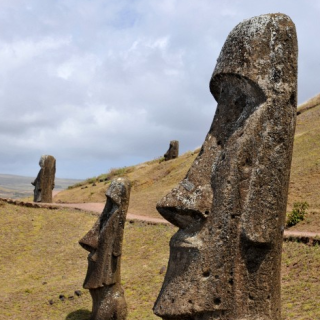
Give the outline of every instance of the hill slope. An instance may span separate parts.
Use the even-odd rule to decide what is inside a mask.
[[[308,220],[303,223],[316,224],[319,231],[320,223],[320,196],[319,198],[320,192],[320,94],[302,105],[298,110],[302,112],[298,115],[294,144],[293,156],[289,190],[288,207],[291,208],[293,203],[297,201],[307,201],[310,206],[310,210],[313,214],[314,217],[310,216]]]
[[[113,177],[122,176],[128,177],[132,184],[130,199],[129,212],[135,214],[148,216],[159,217],[159,215],[155,208],[156,203],[160,198],[168,193],[185,175],[199,151],[199,149],[194,152],[188,152],[176,159],[166,162],[157,160],[151,161],[134,166],[111,171],[108,175],[105,174],[95,179],[90,179],[78,185],[74,188],[63,191],[54,197],[55,202],[75,203],[84,202],[105,202],[105,193],[110,181]],[[104,181],[106,177],[108,180]]]
[[[62,209],[52,210],[16,206],[0,202],[0,223],[2,227],[0,237],[2,248],[0,256],[0,276],[1,280],[0,303],[0,320],[32,320],[36,319],[59,320],[89,320],[92,303],[89,291],[82,288],[87,268],[87,252],[78,245],[79,240],[91,227],[98,217],[86,212]],[[169,251],[169,240],[176,229],[170,225],[150,225],[139,222],[125,224],[122,258],[122,282],[128,307],[128,320],[159,320],[152,312],[152,307],[160,290],[164,277],[163,266],[167,266]],[[320,288],[319,276],[320,254],[320,246],[307,246],[299,242],[284,243],[282,263],[282,319],[295,320],[320,319],[320,309],[318,295]],[[74,294],[75,290],[81,290],[83,294],[79,297]],[[66,297],[65,301],[58,300],[61,293]]]
[[[316,231],[320,230],[320,126],[320,94],[298,107],[297,125],[295,137],[291,175],[289,191],[288,210],[291,210],[293,203],[299,201],[307,201],[310,206],[309,211],[312,212],[301,226],[310,231]],[[166,162],[160,162],[156,160],[144,163],[137,166],[115,170],[109,173],[110,178],[113,176],[126,176],[132,181],[133,185],[130,202],[129,212],[142,215],[153,216],[158,216],[155,206],[157,201],[163,196],[184,177],[196,156],[199,150],[193,152],[188,152],[176,159]],[[105,198],[104,194],[108,183],[104,181],[98,182],[107,176],[106,174],[96,179],[88,180],[75,188],[61,192],[55,197],[55,201],[66,202],[104,202]],[[92,186],[93,181],[97,181],[96,186]]]

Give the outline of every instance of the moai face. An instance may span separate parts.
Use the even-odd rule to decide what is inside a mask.
[[[167,320],[255,319],[280,319],[280,264],[283,228],[284,224],[296,112],[297,46],[295,28],[290,18],[282,14],[271,14],[252,18],[241,23],[230,33],[221,52],[210,83],[210,89],[218,104],[213,122],[198,156],[193,163],[184,180],[156,205],[161,215],[180,229],[170,240],[170,255],[168,269],[162,288],[154,307],[155,314]]]
[[[52,203],[52,191],[54,187],[55,176],[56,168],[56,161],[54,157],[50,155],[42,155],[39,161],[39,165],[41,168],[35,180],[31,184],[35,186],[34,193],[34,202],[45,202]]]
[[[100,217],[92,228],[79,242],[82,247],[90,252],[88,256],[88,268],[83,287],[87,289],[94,289],[118,283],[120,283],[120,264],[124,226],[129,202],[130,188],[130,184],[128,180],[123,178],[118,178],[112,182],[106,193],[107,200],[106,205]]]
[[[169,148],[165,154],[164,155],[165,161],[166,161],[177,158],[179,154],[179,141],[175,140],[171,141],[170,140]]]

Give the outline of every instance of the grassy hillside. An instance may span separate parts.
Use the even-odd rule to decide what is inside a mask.
[[[89,179],[73,188],[59,193],[54,199],[55,202],[104,202],[106,190],[111,179],[118,176],[127,176],[130,180],[132,184],[132,188],[130,198],[129,212],[135,214],[159,217],[159,215],[155,208],[156,203],[160,198],[168,193],[185,175],[199,151],[199,149],[194,152],[188,152],[176,159],[166,162],[159,159],[140,164],[136,166],[113,170],[108,174],[102,175],[96,178]],[[107,177],[108,181],[104,181]]]
[[[87,290],[81,289],[87,267],[87,253],[78,245],[78,241],[91,227],[98,217],[92,214],[73,210],[48,210],[22,207],[0,202],[0,224],[2,228],[0,235],[1,248],[0,265],[1,288],[0,293],[0,320],[89,320],[91,306],[91,297]],[[128,320],[152,320],[160,319],[152,314],[152,307],[160,289],[164,276],[160,271],[167,264],[169,239],[176,230],[170,225],[150,225],[137,223],[126,223],[123,248],[122,269],[122,280],[129,311]],[[292,320],[308,320],[320,319],[320,309],[318,298],[320,287],[319,275],[320,255],[320,246],[310,247],[300,243],[284,243],[282,269],[282,291],[283,319]],[[81,290],[83,294],[79,297],[74,294],[74,290]],[[59,300],[59,295],[65,295],[65,301]]]
[[[297,118],[297,123],[295,136],[291,175],[290,180],[288,203],[288,209],[291,209],[293,203],[297,201],[306,201],[310,204],[309,214],[306,221],[294,228],[307,229],[310,231],[320,231],[320,143],[320,94],[301,105],[298,109],[300,113]]]
[[[61,192],[55,197],[55,201],[66,202],[104,202],[105,198],[104,194],[108,184],[106,181],[99,182],[99,180],[103,180],[107,177],[126,175],[132,182],[133,186],[130,202],[129,212],[142,215],[159,216],[155,208],[156,202],[163,196],[184,177],[196,156],[199,149],[194,152],[188,152],[176,159],[166,162],[160,162],[156,160],[148,162],[132,167],[113,170],[108,174],[101,175],[100,177],[90,179],[80,184],[75,188]],[[294,143],[294,147],[288,203],[288,212],[292,207],[294,202],[301,201],[306,201],[310,204],[309,213],[305,222],[298,225],[294,229],[302,228],[303,230],[314,231],[320,231],[320,119],[320,94],[303,104],[298,108],[299,112]],[[91,185],[95,182],[96,186]]]

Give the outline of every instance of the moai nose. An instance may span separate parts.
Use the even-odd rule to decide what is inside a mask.
[[[157,203],[157,209],[164,218],[176,226],[182,229],[185,229],[194,224],[194,222],[200,222],[206,218],[210,211],[211,207],[212,192],[210,184],[204,185],[196,185],[193,181],[189,181],[188,176],[183,180],[181,181],[177,187],[173,189]]]
[[[96,250],[98,246],[99,236],[99,234],[100,220],[98,219],[92,228],[87,233],[83,238],[79,240],[79,244],[86,250],[90,252],[92,252]]]

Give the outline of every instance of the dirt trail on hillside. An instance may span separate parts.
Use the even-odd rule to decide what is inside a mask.
[[[82,210],[95,212],[100,213],[101,213],[105,205],[105,203],[67,203],[69,204],[63,203],[52,203],[57,206],[75,208]],[[127,215],[127,219],[129,220],[134,219],[132,220],[137,220],[149,222],[154,223],[163,223],[168,224],[170,223],[166,220],[162,218],[156,218],[128,213]],[[313,238],[320,237],[320,232],[316,233],[311,232],[295,231],[285,230],[284,232],[284,236],[287,237],[297,237],[302,238],[300,237]]]
[[[90,211],[94,212],[101,213],[104,208],[105,204],[106,203],[56,203],[52,203],[55,205],[63,207],[67,207],[79,209],[81,210]],[[159,223],[170,223],[164,219],[145,216],[128,213],[127,215],[127,219],[130,220],[139,220],[148,222]]]

